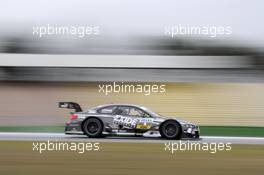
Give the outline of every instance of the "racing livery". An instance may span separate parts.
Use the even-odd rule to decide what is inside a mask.
[[[199,138],[199,128],[197,125],[181,120],[173,118],[167,118],[160,115],[144,107],[135,105],[127,104],[108,104],[95,107],[85,111],[83,111],[79,104],[74,102],[59,102],[59,108],[63,108],[74,109],[75,111],[71,113],[70,121],[66,122],[65,134],[84,134],[92,138],[101,137],[109,135],[113,135],[153,137],[160,137],[168,139],[180,139],[185,137],[190,138]]]

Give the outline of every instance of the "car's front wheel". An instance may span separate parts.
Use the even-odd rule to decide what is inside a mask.
[[[91,118],[86,120],[83,126],[84,133],[88,136],[92,138],[102,137],[103,128],[103,124],[102,123],[99,119],[95,118]]]
[[[177,140],[181,139],[182,131],[181,126],[177,121],[169,120],[167,121],[165,121],[160,127],[160,133],[163,138],[170,139],[175,139]]]

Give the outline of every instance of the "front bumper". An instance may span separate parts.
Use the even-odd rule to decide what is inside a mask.
[[[183,137],[188,138],[199,138],[200,136],[200,131],[198,126],[194,125],[188,125],[184,127],[183,128],[183,136],[181,137],[185,138]]]

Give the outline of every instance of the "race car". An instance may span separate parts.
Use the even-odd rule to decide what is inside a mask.
[[[71,113],[70,120],[66,124],[65,130],[65,134],[82,134],[86,135],[91,138],[95,138],[107,136],[131,136],[154,137],[161,137],[167,139],[173,139],[177,140],[183,138],[199,138],[199,127],[195,124],[172,117],[170,118],[164,117],[144,107],[136,105],[128,104],[106,104],[91,108],[85,111],[83,111],[81,107],[78,103],[72,102],[59,102],[59,108],[63,108],[74,109],[75,111]]]

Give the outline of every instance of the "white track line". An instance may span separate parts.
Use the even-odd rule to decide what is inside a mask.
[[[63,133],[39,133],[19,132],[0,132],[0,140],[8,140],[33,141],[38,140],[36,141],[45,140],[57,140],[72,141],[76,141],[107,142],[116,142],[149,143],[163,143],[171,141],[172,143],[172,140],[167,140],[156,138],[148,138],[126,137],[110,137],[94,139],[87,138],[85,135],[66,135]],[[183,139],[182,141],[209,142],[222,142],[226,143],[228,142],[234,144],[264,144],[264,137],[235,137],[213,136],[201,136],[201,140],[189,140]],[[173,140],[173,142],[177,142],[179,141]]]

